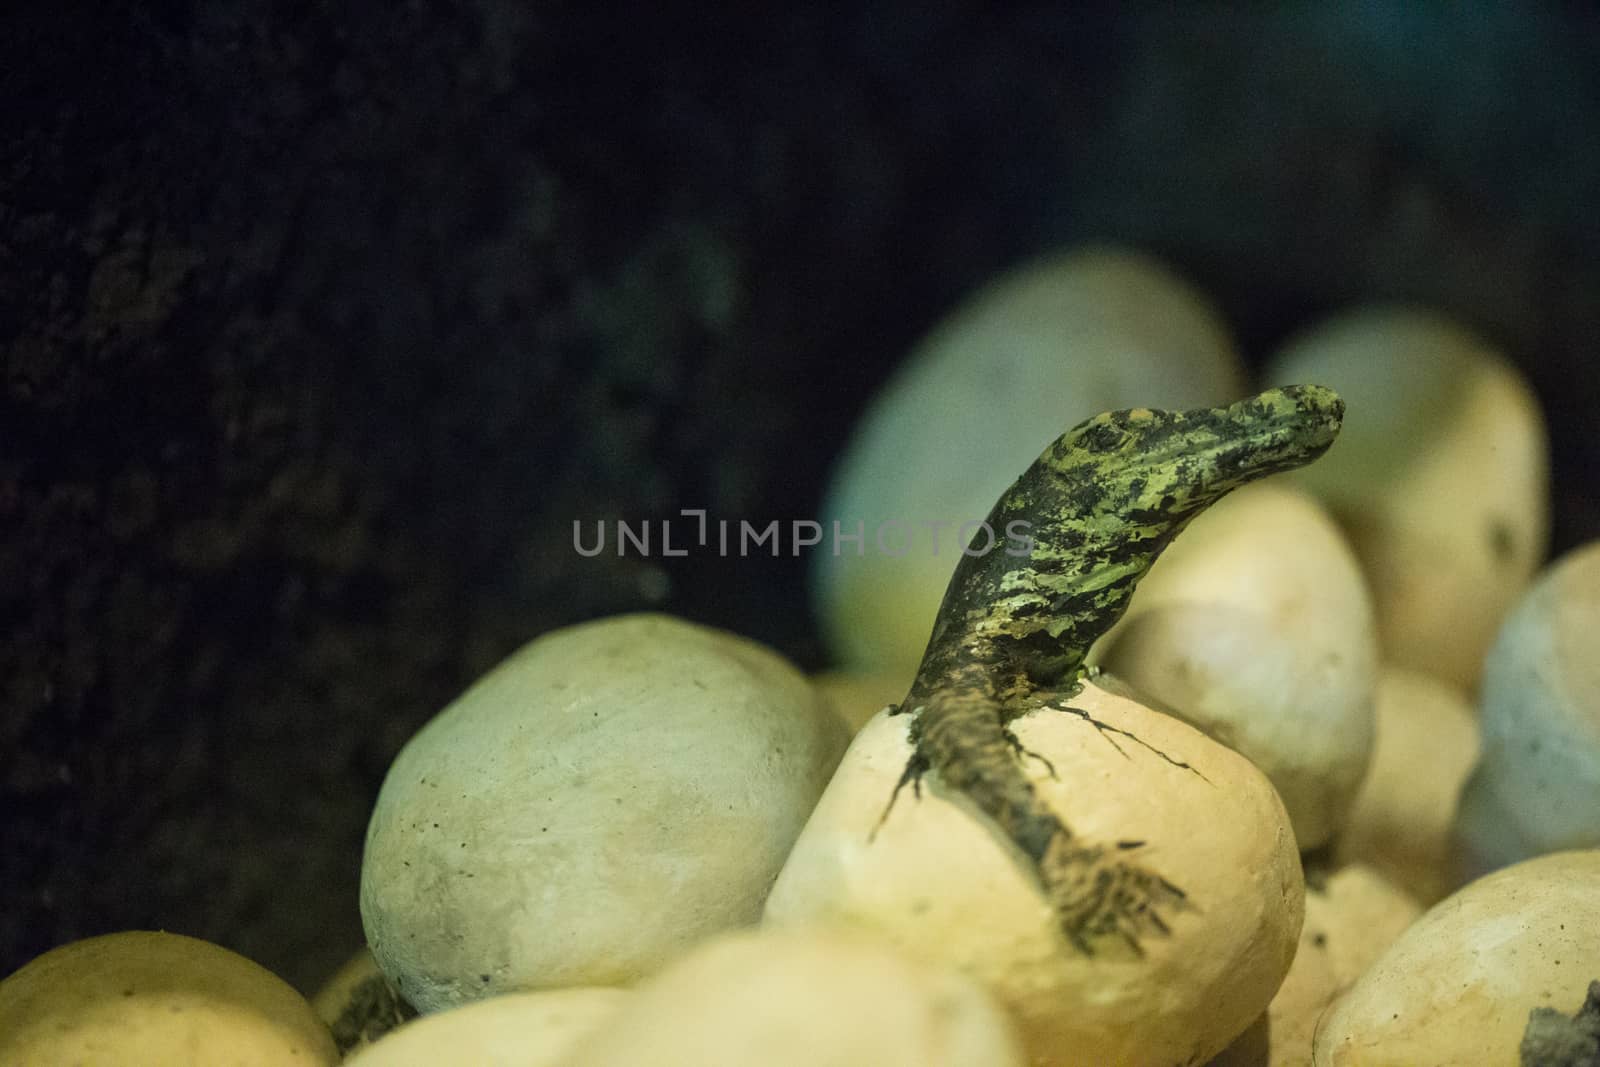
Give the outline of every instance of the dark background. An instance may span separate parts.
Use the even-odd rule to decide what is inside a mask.
[[[1536,383],[1552,424],[1558,549],[1600,534],[1593,353],[1600,320],[1600,18],[1539,6],[1156,7],[895,2],[763,15],[715,5],[556,4],[517,0],[303,3],[216,0],[118,5],[5,4],[0,42],[0,975],[56,943],[117,928],[161,927],[221,941],[309,989],[361,942],[355,892],[365,818],[389,759],[414,729],[494,661],[534,635],[571,621],[651,605],[759,636],[810,667],[823,662],[798,560],[580,559],[569,548],[574,517],[664,517],[683,505],[761,521],[810,515],[856,414],[906,350],[963,293],[1026,255],[1082,239],[1119,238],[1166,255],[1220,301],[1253,362],[1317,315],[1367,297],[1412,297],[1447,309],[1502,343]]]

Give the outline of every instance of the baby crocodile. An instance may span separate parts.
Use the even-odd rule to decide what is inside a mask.
[[[1310,463],[1330,446],[1341,424],[1344,404],[1332,389],[1305,385],[1273,389],[1226,407],[1179,412],[1136,409],[1100,414],[1071,429],[1047,448],[1000,499],[987,519],[990,529],[1007,529],[1014,520],[1031,524],[1032,552],[1026,559],[994,551],[981,554],[977,538],[954,572],[914,684],[896,712],[911,712],[912,757],[894,793],[932,769],[946,787],[966,795],[1028,857],[1070,943],[1088,956],[1108,936],[1141,953],[1139,937],[1169,931],[1161,911],[1183,908],[1185,893],[1162,877],[1131,861],[1138,842],[1095,844],[1082,841],[1039,798],[1019,763],[1021,749],[1009,726],[1017,717],[1040,708],[1067,709],[1088,671],[1084,661],[1092,644],[1122,616],[1137,583],[1159,554],[1193,517],[1231,490],[1260,477]]]

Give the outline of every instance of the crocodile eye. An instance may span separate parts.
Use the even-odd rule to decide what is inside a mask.
[[[1100,454],[1118,451],[1127,440],[1128,434],[1120,428],[1110,423],[1103,423],[1087,428],[1080,440],[1081,445],[1092,453]]]

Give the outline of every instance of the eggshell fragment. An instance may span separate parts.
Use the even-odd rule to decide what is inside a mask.
[[[1190,408],[1231,402],[1246,392],[1244,373],[1223,321],[1202,295],[1155,259],[1123,248],[1085,248],[1025,264],[974,294],[933,330],[871,403],[832,478],[820,518],[828,536],[814,555],[813,581],[819,617],[840,665],[914,673],[960,552],[979,531],[963,525],[984,521],[993,503],[1049,442],[1069,427],[1101,411],[1137,407]],[[833,542],[834,521],[846,536],[861,531],[862,542]],[[1004,530],[993,531],[1000,546],[1009,544]]]
[[[1600,621],[1600,543],[1594,541],[1568,553],[1544,572],[1504,624],[1486,663],[1480,702],[1482,757],[1463,794],[1457,830],[1472,868],[1479,871],[1553,850],[1600,847]]]
[[[859,732],[773,887],[766,911],[768,923],[847,922],[868,926],[921,960],[958,969],[986,985],[1017,1020],[1032,1063],[1044,1067],[1099,1063],[1132,1065],[1201,1062],[1224,1047],[1264,1009],[1287,971],[1302,918],[1304,888],[1295,844],[1281,802],[1264,776],[1242,757],[1186,725],[1103,687],[1114,684],[1102,675],[1070,703],[1118,734],[1103,732],[1079,715],[1047,709],[1023,717],[1012,724],[1023,748],[1041,757],[1020,762],[1041,796],[1083,842],[1128,843],[1128,858],[1180,887],[1192,905],[1170,914],[1170,936],[1143,938],[1142,957],[1103,944],[1095,956],[1084,955],[1067,940],[1027,861],[965,797],[949,795],[935,773],[925,777],[920,798],[905,790],[882,826],[879,821],[909,759],[908,716],[878,716]]]
[[[564,1067],[882,1067],[1022,1067],[1024,1062],[1010,1021],[980,986],[959,974],[906,957],[887,944],[860,931],[800,928],[723,935],[696,949],[640,988],[632,1001],[580,1043]]]
[[[131,930],[72,942],[40,956],[0,983],[0,1064],[34,1067],[202,1067],[321,1067],[339,1062],[331,1036],[305,999],[285,982],[249,960],[219,946],[177,934]]]
[[[386,778],[368,830],[360,899],[368,942],[383,971],[407,1000],[426,1013],[506,991],[630,983],[712,932],[757,921],[767,889],[849,740],[845,726],[799,673],[777,655],[750,641],[664,616],[635,614],[572,627],[535,640],[485,677],[419,732],[399,755]]]
[[[1124,619],[1096,648],[1101,665],[1179,716],[1250,759],[1272,780],[1290,815],[1301,850],[1325,844],[1346,818],[1370,759],[1374,730],[1373,698],[1377,669],[1377,639],[1371,601],[1357,563],[1336,525],[1311,497],[1274,480],[1237,491],[1195,519],[1160,558],[1137,589]]]
[[[1414,1067],[1418,1064],[1471,1064],[1486,1067],[1518,1067],[1521,1037],[1534,1007],[1558,1007],[1569,1014],[1582,1003],[1588,983],[1600,973],[1600,850],[1556,853],[1512,866],[1473,882],[1434,907],[1404,932],[1330,1009],[1317,1029],[1313,1062],[1318,1067]]]
[[[1434,674],[1470,692],[1475,687],[1486,650],[1502,617],[1522,591],[1547,551],[1550,504],[1547,448],[1543,417],[1533,392],[1516,368],[1482,338],[1438,313],[1407,307],[1373,307],[1342,314],[1293,341],[1270,363],[1266,379],[1272,383],[1315,381],[1335,388],[1348,405],[1341,435],[1323,458],[1290,476],[1318,496],[1343,524],[1373,588],[1385,660],[1399,666]]]

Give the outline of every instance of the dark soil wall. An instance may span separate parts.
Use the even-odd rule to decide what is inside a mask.
[[[685,506],[764,521],[807,516],[855,414],[917,336],[960,294],[1026,254],[1088,237],[1133,240],[1163,253],[1214,291],[1256,359],[1287,331],[1344,302],[1387,295],[1426,299],[1485,329],[1508,348],[1539,386],[1555,433],[1558,549],[1599,535],[1596,343],[1600,325],[1600,20],[1493,5],[1464,16],[1406,4],[1262,14],[1233,10],[893,2],[768,17],[725,8],[471,0],[323,4],[230,0],[82,7],[23,2],[0,16],[0,975],[59,941],[125,927],[161,927],[222,941],[309,989],[360,942],[354,890],[365,817],[388,760],[414,729],[476,675],[532,635],[583,618],[652,605],[756,635],[812,667],[821,661],[798,560],[580,559],[570,549],[573,517],[664,517]]]

